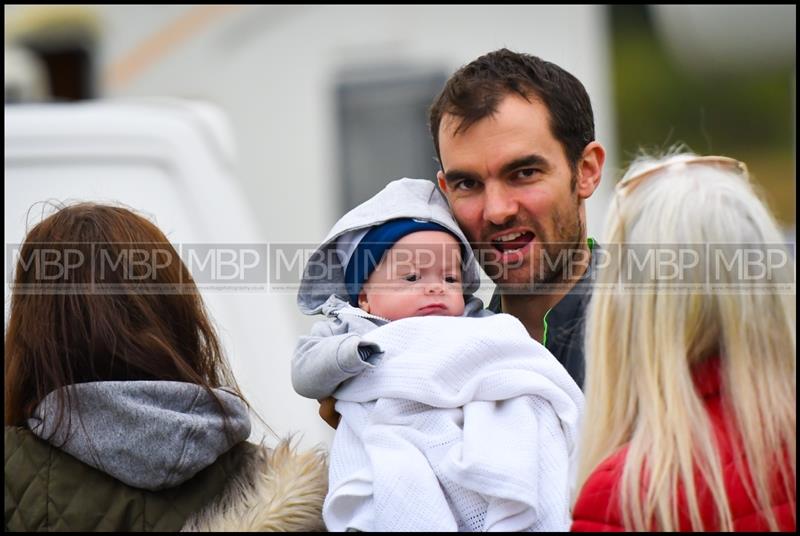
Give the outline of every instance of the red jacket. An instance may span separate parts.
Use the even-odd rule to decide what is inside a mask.
[[[746,493],[740,473],[736,472],[731,440],[735,440],[725,431],[720,393],[719,360],[715,358],[697,369],[695,376],[695,382],[704,397],[716,434],[729,502],[735,531],[769,531],[769,526]],[[620,481],[627,448],[623,447],[600,464],[589,477],[581,490],[573,511],[572,532],[624,531],[617,485]],[[792,483],[790,497],[776,479],[774,489],[775,497],[772,508],[781,531],[796,531],[795,505],[796,501],[796,483]],[[715,518],[713,501],[707,488],[698,476],[698,502],[705,531],[719,531]],[[691,526],[685,500],[680,492],[680,531],[691,531]]]

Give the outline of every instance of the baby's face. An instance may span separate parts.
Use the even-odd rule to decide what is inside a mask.
[[[465,306],[462,291],[461,256],[458,241],[448,233],[440,231],[419,231],[405,236],[394,244],[367,280],[359,297],[359,306],[369,313],[392,320],[417,316],[439,315],[444,316],[461,316]]]

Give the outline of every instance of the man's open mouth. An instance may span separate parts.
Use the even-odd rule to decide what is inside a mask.
[[[504,253],[521,249],[534,239],[534,233],[527,231],[522,232],[515,232],[500,236],[491,241],[492,246],[502,253]]]

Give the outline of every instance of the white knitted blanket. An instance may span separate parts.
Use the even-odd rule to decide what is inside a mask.
[[[419,317],[395,321],[369,332],[363,339],[378,344],[385,353],[379,364],[345,383],[336,393],[336,409],[342,416],[330,453],[329,491],[323,507],[323,517],[329,531],[340,531],[353,528],[365,531],[565,531],[569,529],[569,502],[574,476],[577,430],[583,411],[583,396],[577,385],[548,350],[531,338],[516,317],[500,314],[482,318],[446,317]]]

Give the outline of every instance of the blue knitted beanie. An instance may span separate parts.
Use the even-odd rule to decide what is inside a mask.
[[[359,294],[363,285],[380,262],[385,254],[398,240],[412,233],[422,231],[442,231],[452,235],[461,243],[457,236],[445,227],[437,223],[408,218],[402,218],[388,221],[374,227],[367,232],[358,244],[352,254],[345,269],[345,283],[350,299],[350,304],[357,307]]]

